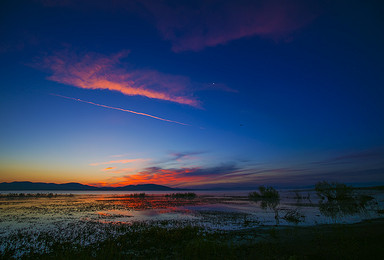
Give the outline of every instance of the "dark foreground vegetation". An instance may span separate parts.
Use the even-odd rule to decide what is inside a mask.
[[[132,228],[124,235],[95,244],[83,247],[67,243],[53,243],[50,253],[31,252],[23,257],[23,259],[292,259],[381,259],[384,254],[384,248],[381,243],[384,239],[384,219],[377,219],[356,224],[346,225],[323,225],[311,227],[295,227],[260,229],[252,229],[209,233],[197,227],[189,226],[174,228],[167,228],[140,224]],[[9,259],[13,252],[6,252],[0,258]]]

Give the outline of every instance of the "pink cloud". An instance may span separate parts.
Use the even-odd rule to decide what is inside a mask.
[[[187,176],[196,169],[185,168],[179,169],[163,169],[154,167],[150,168],[144,170],[137,173],[131,174],[116,178],[117,183],[112,186],[121,186],[135,184],[140,184],[153,183],[163,185],[179,186],[183,183],[193,183],[197,182],[198,183],[206,179],[206,176]]]
[[[140,1],[152,15],[156,21],[156,25],[163,38],[171,42],[173,51],[178,52],[190,50],[198,51],[210,46],[214,46],[245,37],[254,36],[258,36],[275,39],[282,39],[308,24],[318,16],[318,9],[317,0],[294,0],[290,1],[280,0],[265,0],[253,1],[247,0],[231,1],[215,0],[207,1],[205,0],[189,2],[181,1],[151,0]]]
[[[45,57],[39,66],[47,69],[53,74],[47,79],[57,82],[85,89],[94,89],[115,91],[130,96],[141,96],[153,99],[158,99],[188,105],[195,107],[199,107],[201,103],[191,94],[191,82],[187,77],[175,75],[166,74],[153,70],[130,70],[124,69],[121,60],[127,56],[129,52],[125,51],[110,56],[94,53],[88,53],[84,55],[77,55],[76,53],[68,51],[57,52],[53,55]]]
[[[198,185],[210,183],[219,183],[222,181],[226,182],[239,179],[239,176],[230,176],[238,171],[235,166],[229,165],[221,165],[223,166],[208,168],[193,167],[177,168],[172,168],[168,169],[157,167],[149,167],[139,171],[132,169],[125,169],[110,171],[114,173],[124,173],[127,175],[113,177],[108,180],[112,186],[123,186],[133,184],[143,184],[152,183],[164,185],[177,186],[181,187],[191,185]]]
[[[135,168],[124,168],[120,169],[115,169],[109,172],[116,174],[120,174],[122,173],[126,174],[131,173],[137,171],[137,169]]]
[[[173,52],[191,51],[199,51],[210,46],[215,46],[246,37],[257,36],[276,40],[287,39],[295,32],[311,23],[320,13],[323,5],[328,1],[314,0],[198,0],[191,1],[169,0],[133,0],[129,1],[115,0],[112,4],[108,2],[87,0],[81,1],[67,0],[63,1],[53,0],[38,0],[47,7],[60,6],[65,6],[87,11],[94,9],[106,11],[123,10],[129,15],[138,12],[155,23],[158,30],[163,38],[171,42]]]
[[[286,180],[292,177],[300,175],[308,171],[307,169],[295,168],[240,168],[233,164],[224,164],[213,167],[189,167],[173,168],[149,167],[142,169],[124,168],[126,169],[118,169],[108,172],[119,174],[125,174],[122,176],[114,176],[105,181],[112,186],[122,186],[134,184],[146,184],[151,183],[175,187],[195,187],[207,185],[240,185],[238,186],[266,183],[275,180]]]

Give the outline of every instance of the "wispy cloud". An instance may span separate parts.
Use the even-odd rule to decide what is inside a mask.
[[[170,169],[166,169],[158,167],[149,167],[137,173],[131,174],[126,175],[117,179],[118,183],[115,185],[122,186],[132,184],[139,184],[152,183],[164,185],[177,186],[185,182],[201,182],[206,178],[203,176],[189,176],[188,174],[194,171],[196,169],[190,168]]]
[[[153,70],[144,70],[126,69],[127,66],[120,61],[128,55],[128,51],[123,51],[114,55],[108,56],[96,53],[88,53],[80,55],[72,51],[65,50],[47,56],[32,66],[46,68],[52,74],[47,79],[57,82],[85,89],[94,89],[116,91],[128,96],[141,96],[149,98],[163,100],[188,105],[195,107],[200,107],[200,102],[195,98],[191,92],[192,87],[189,78],[182,76],[166,74]]]
[[[371,183],[383,184],[383,165],[376,167],[369,167],[358,169],[330,169],[325,171],[317,169],[309,169],[292,167],[280,168],[243,168],[233,164],[222,164],[211,167],[186,167],[176,168],[148,167],[141,170],[131,168],[117,169],[107,171],[110,173],[123,174],[123,176],[113,176],[106,180],[110,186],[123,186],[133,184],[146,184],[151,183],[165,185],[173,187],[202,188],[227,187],[228,188],[232,187],[256,188],[260,185],[271,185],[279,187],[296,187],[313,185],[322,180],[337,181],[352,183]]]
[[[182,125],[189,126],[188,124],[176,121],[170,120],[152,115],[144,113],[138,112],[131,110],[119,108],[96,103],[89,101],[82,100],[77,98],[68,97],[56,94],[50,94],[52,95],[80,102],[89,104],[105,108],[112,109],[135,114],[148,117],[159,120]]]
[[[307,172],[305,169],[295,168],[247,168],[241,167],[234,163],[226,163],[208,167],[161,167],[155,166],[138,169],[127,168],[123,169],[115,169],[108,172],[125,175],[121,176],[112,176],[108,180],[112,186],[121,186],[133,184],[143,184],[150,183],[166,185],[173,187],[193,187],[229,185],[236,186],[253,185],[257,186],[273,179],[279,180]]]
[[[312,164],[319,165],[325,165],[348,164],[361,164],[365,162],[371,162],[384,163],[384,147],[379,147],[377,148],[376,148],[365,150],[355,152],[347,153],[337,156],[325,159],[325,160],[318,161],[312,162]]]
[[[95,166],[111,164],[121,164],[132,163],[143,162],[148,161],[148,159],[144,159],[138,158],[140,159],[131,159],[119,160],[115,160],[104,162],[92,163],[88,165],[92,166]]]
[[[135,173],[129,169],[125,171],[114,170],[120,173],[129,173],[123,176],[115,177],[110,179],[114,186],[122,186],[132,184],[140,184],[151,183],[182,187],[194,184],[200,184],[214,181],[218,181],[228,174],[234,173],[238,170],[236,166],[232,164],[225,164],[217,166],[204,168],[198,167],[172,168],[148,167]],[[225,180],[230,181],[231,177]]]
[[[214,46],[226,43],[233,40],[255,35],[275,39],[281,39],[287,36],[308,24],[319,14],[319,1],[315,0],[309,0],[305,1],[297,0],[290,1],[280,0],[261,0],[257,1],[241,0],[235,1],[227,0],[217,0],[207,1],[203,0],[193,1],[193,4],[185,1],[151,0],[140,1],[154,18],[158,29],[164,39],[171,41],[173,51],[178,52],[189,50],[198,51],[210,46]]]
[[[117,168],[115,167],[108,167],[101,170],[103,171],[107,171],[112,170]]]
[[[196,159],[196,155],[199,155],[204,153],[205,152],[195,151],[193,152],[178,152],[172,153],[170,154],[172,158],[171,157],[170,161],[175,161],[173,160],[179,161],[191,159]]]

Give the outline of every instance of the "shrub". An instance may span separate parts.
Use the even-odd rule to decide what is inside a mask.
[[[367,207],[373,207],[378,204],[375,199],[371,196],[363,194],[359,194],[354,191],[353,188],[341,183],[335,183],[337,182],[329,183],[325,181],[316,183],[315,189],[317,194],[320,198],[319,205],[319,209],[322,214],[329,217],[336,218],[342,216],[358,214],[365,212],[367,209]]]
[[[277,200],[281,197],[280,196],[277,190],[272,187],[268,187],[260,186],[259,188],[259,192],[252,192],[248,194],[249,199],[256,200],[264,200],[268,199],[273,200]]]
[[[335,182],[329,183],[325,181],[321,181],[323,182],[318,182],[315,186],[315,190],[317,194],[321,199],[325,199],[325,197],[328,201],[335,200],[348,200],[352,198],[353,196],[353,191],[351,187],[346,185],[346,184]]]

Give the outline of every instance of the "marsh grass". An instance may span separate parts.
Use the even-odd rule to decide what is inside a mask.
[[[48,198],[65,197],[72,197],[75,195],[71,194],[65,194],[47,193],[9,193],[7,194],[0,194],[0,198],[23,198],[21,199],[28,198]]]
[[[129,197],[138,198],[143,198],[147,197],[146,193],[132,193],[134,194],[130,194]]]
[[[288,222],[292,223],[297,224],[304,221],[305,220],[305,216],[302,214],[296,209],[292,209],[288,211],[287,211],[285,215],[282,218]]]
[[[294,195],[295,194],[293,198],[298,201],[304,200],[308,200],[311,204],[311,201],[312,203],[310,193],[307,193],[307,195],[301,195],[303,194],[297,191],[294,191]]]
[[[178,193],[166,194],[165,197],[168,197],[178,199],[193,199],[197,197],[198,196],[194,193],[190,192],[186,193]]]
[[[382,259],[384,252],[382,245],[384,238],[384,220],[376,220],[359,224],[347,225],[325,225],[313,227],[295,227],[283,229],[273,228],[262,231],[257,229],[244,231],[212,232],[207,232],[196,226],[187,226],[172,228],[167,228],[138,224],[127,229],[125,234],[89,245],[83,246],[67,242],[52,242],[50,248],[45,251],[32,251],[19,258],[24,259]],[[14,252],[8,251],[2,254],[0,258],[5,259],[11,258]]]

